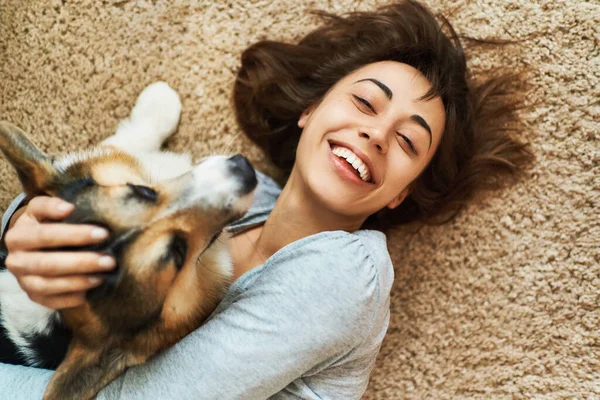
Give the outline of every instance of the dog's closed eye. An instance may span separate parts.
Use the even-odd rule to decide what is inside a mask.
[[[152,202],[156,202],[158,194],[155,190],[149,187],[141,185],[136,185],[128,183],[127,185],[132,191],[133,195],[142,200]]]

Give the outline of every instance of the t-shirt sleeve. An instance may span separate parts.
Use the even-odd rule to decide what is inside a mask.
[[[227,229],[230,233],[235,234],[244,230],[253,225],[264,222],[274,207],[281,190],[280,186],[271,178],[258,170],[255,170],[257,178],[257,186],[254,192],[253,202],[246,214],[239,219],[228,226]]]
[[[8,227],[9,222],[11,218],[18,208],[25,202],[26,196],[24,193],[19,194],[11,203],[5,212],[2,217],[0,229],[0,242],[3,242],[6,231]]]
[[[363,341],[371,328],[379,295],[377,273],[360,239],[349,233],[337,231],[317,234],[288,245],[268,260],[245,291],[241,289],[234,302],[211,318],[208,322],[173,347],[143,365],[132,368],[101,392],[98,399],[143,399],[152,398],[184,400],[189,399],[265,399],[281,390],[298,378],[339,362]]]

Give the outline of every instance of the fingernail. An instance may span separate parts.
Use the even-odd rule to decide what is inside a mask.
[[[109,235],[108,231],[104,229],[100,228],[94,228],[91,233],[91,237],[94,239],[104,239],[108,237]]]
[[[109,269],[114,267],[115,266],[115,262],[113,257],[107,256],[101,256],[98,260],[98,266]]]
[[[91,277],[88,277],[90,283],[94,285],[98,285],[102,283],[103,279],[99,277],[93,276],[89,276]]]
[[[61,212],[66,212],[72,209],[73,207],[73,205],[69,203],[61,203],[61,204],[57,206],[58,211]]]

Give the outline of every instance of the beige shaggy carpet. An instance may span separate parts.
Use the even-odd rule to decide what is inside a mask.
[[[451,18],[460,34],[481,38],[523,39],[519,46],[475,50],[470,62],[475,72],[498,65],[532,68],[530,103],[538,105],[525,115],[528,128],[521,134],[531,143],[538,161],[526,180],[509,190],[495,193],[462,213],[452,224],[421,229],[416,235],[403,228],[388,236],[397,279],[393,288],[391,324],[368,389],[365,399],[600,399],[600,149],[600,3],[596,0],[475,0],[429,1],[437,11],[455,12]],[[155,80],[167,80],[183,97],[183,113],[179,131],[167,146],[174,151],[191,151],[196,158],[213,151],[245,152],[261,170],[275,172],[239,132],[228,100],[241,50],[260,38],[295,40],[315,26],[317,19],[305,12],[312,7],[336,12],[372,8],[376,1],[343,0],[169,1],[68,0],[44,1],[0,0],[0,117],[26,128],[45,151],[58,152],[93,145],[113,132],[119,119],[127,115],[141,89]],[[3,161],[0,166],[0,208],[4,209],[19,190],[14,174]]]

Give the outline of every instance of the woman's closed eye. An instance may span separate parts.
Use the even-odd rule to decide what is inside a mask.
[[[412,153],[416,156],[418,156],[419,155],[414,144],[410,138],[409,138],[405,135],[399,132],[397,132],[397,134],[409,147]]]
[[[359,96],[352,94],[353,97],[357,103],[357,107],[360,111],[365,112],[365,107],[369,109],[372,113],[377,114],[374,108],[369,101]]]

